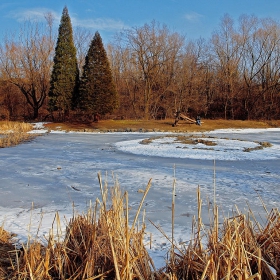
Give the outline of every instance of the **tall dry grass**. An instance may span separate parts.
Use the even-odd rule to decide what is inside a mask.
[[[193,221],[193,234],[189,242],[182,245],[177,243],[173,236],[167,236],[162,229],[156,226],[163,234],[170,243],[170,253],[165,267],[156,270],[143,242],[145,234],[145,222],[138,219],[146,196],[151,186],[151,180],[147,185],[135,217],[130,217],[128,202],[128,192],[122,193],[117,183],[114,187],[110,188],[103,184],[99,174],[101,198],[96,200],[88,209],[86,214],[73,214],[73,218],[67,223],[65,235],[63,233],[58,212],[45,244],[35,238],[22,245],[21,250],[16,250],[12,244],[12,236],[1,227],[0,232],[0,279],[62,279],[116,279],[120,280],[153,279],[157,280],[170,279],[185,279],[189,280],[204,279],[214,280],[223,279],[240,279],[244,280],[263,279],[279,279],[280,235],[280,213],[276,208],[267,213],[267,220],[264,226],[259,225],[252,212],[246,216],[237,210],[233,217],[219,221],[218,207],[214,204],[211,210],[210,225],[206,227],[202,221],[200,192],[198,187],[198,197],[197,216]],[[172,200],[172,214],[175,210],[175,200]],[[175,182],[172,190],[175,195]],[[173,228],[172,233],[177,229]]]
[[[265,226],[261,226],[252,215],[247,216],[237,211],[236,215],[230,218],[223,219],[221,226],[218,216],[218,207],[214,204],[212,211],[213,215],[210,221],[210,226],[205,227],[201,218],[201,204],[200,192],[198,188],[198,210],[197,219],[194,220],[193,235],[188,244],[178,247],[173,245],[174,251],[171,255],[164,272],[171,279],[207,279],[211,280],[226,279],[241,279],[247,280],[260,279],[267,280],[280,279],[280,214],[278,209],[273,209],[271,213],[267,216],[267,221]]]
[[[27,133],[34,127],[32,125],[28,123],[20,122],[2,121],[4,122],[0,122],[0,136],[3,135],[0,138],[0,148],[3,148],[17,145],[23,142],[30,140],[34,138],[34,136],[35,135]]]
[[[17,254],[11,261],[9,267],[3,267],[2,279],[104,279],[156,279],[156,272],[152,260],[147,252],[143,242],[145,231],[145,223],[139,224],[138,217],[141,210],[142,203],[140,203],[139,209],[134,219],[133,223],[129,226],[129,216],[128,197],[127,193],[122,194],[118,185],[109,190],[105,183],[104,187],[101,181],[101,176],[100,180],[101,200],[97,199],[95,203],[89,207],[88,212],[84,214],[76,215],[67,223],[66,232],[63,236],[62,234],[60,219],[57,213],[55,223],[57,230],[53,227],[50,231],[50,233],[45,246],[38,240],[30,240],[22,246],[21,254]],[[149,183],[143,195],[143,202],[151,184]]]

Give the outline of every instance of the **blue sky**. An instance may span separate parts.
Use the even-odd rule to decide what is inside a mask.
[[[58,27],[63,7],[67,5],[73,26],[80,26],[88,28],[94,32],[98,30],[106,44],[112,39],[112,35],[124,28],[139,27],[154,20],[162,24],[166,24],[171,31],[176,31],[190,39],[209,38],[214,30],[218,28],[221,18],[227,13],[236,21],[241,14],[255,15],[261,18],[266,17],[270,17],[276,20],[280,19],[280,0],[182,0],[80,0],[10,0],[12,1],[0,0],[0,15],[1,19],[0,32],[0,41],[5,34],[19,30],[19,25],[26,19],[35,19],[38,21],[44,20],[44,14],[48,12],[52,12],[56,19],[55,23]]]

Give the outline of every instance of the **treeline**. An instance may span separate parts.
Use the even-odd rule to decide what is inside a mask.
[[[260,19],[254,16],[242,15],[236,24],[229,15],[225,15],[209,40],[201,39],[192,42],[179,33],[170,31],[166,26],[153,21],[142,26],[124,30],[116,35],[114,41],[107,45],[105,50],[99,33],[92,34],[88,31],[81,29],[72,30],[70,18],[66,7],[62,15],[58,35],[53,31],[52,16],[46,15],[47,26],[40,26],[34,22],[26,24],[18,38],[10,37],[5,40],[0,49],[0,117],[8,119],[30,118],[37,119],[71,119],[92,120],[93,115],[103,117],[143,119],[163,119],[173,117],[176,111],[180,111],[192,117],[199,115],[206,118],[243,119],[280,119],[280,114],[280,43],[280,24],[271,18]],[[67,66],[66,62],[72,59],[72,63]]]
[[[19,42],[6,39],[5,45],[1,47],[0,53],[1,65],[0,93],[1,103],[1,117],[11,119],[25,118],[32,119],[47,119],[63,121],[75,119],[86,120],[92,120],[93,116],[97,120],[116,109],[118,104],[117,92],[109,62],[100,34],[96,32],[90,41],[91,34],[81,32],[76,40],[78,49],[75,45],[71,21],[67,7],[64,7],[62,14],[55,47],[52,27],[53,19],[51,15],[46,15],[47,27],[32,23],[28,23],[20,34]],[[85,46],[89,42],[89,49],[85,52]]]

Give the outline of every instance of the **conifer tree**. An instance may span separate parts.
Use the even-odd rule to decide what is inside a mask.
[[[75,100],[77,95],[79,83],[79,73],[76,55],[76,49],[74,43],[72,27],[70,16],[69,16],[67,7],[65,6],[63,10],[59,28],[58,33],[58,37],[55,52],[53,68],[51,76],[50,84],[49,99],[49,112],[58,111],[64,116],[68,114],[73,104],[73,100]]]
[[[80,98],[80,108],[88,114],[101,115],[101,116],[111,112],[116,108],[118,104],[117,99],[117,93],[116,88],[114,83],[110,66],[104,46],[99,32],[96,32],[91,43],[87,54],[85,60],[82,77],[81,77],[79,94]]]

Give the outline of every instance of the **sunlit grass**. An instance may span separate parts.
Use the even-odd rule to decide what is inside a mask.
[[[32,124],[23,122],[19,122],[5,121],[1,121],[0,124],[0,130],[2,134],[8,134],[12,132],[27,132],[31,130],[32,130],[33,127]]]
[[[131,218],[127,192],[122,193],[117,183],[111,190],[102,182],[99,174],[101,198],[89,207],[86,214],[74,214],[73,218],[66,224],[66,234],[62,227],[62,223],[57,212],[48,236],[43,244],[36,236],[34,240],[28,239],[27,243],[21,245],[21,250],[14,247],[14,238],[0,226],[0,279],[14,280],[37,279],[61,280],[70,279],[105,279],[130,280],[150,279],[155,280],[166,279],[261,279],[274,280],[279,274],[280,213],[276,208],[267,213],[267,218],[263,226],[259,224],[251,210],[247,215],[242,214],[237,208],[232,217],[219,221],[218,205],[209,205],[209,224],[206,231],[202,219],[200,189],[197,190],[197,217],[193,217],[193,231],[189,241],[179,243],[165,233],[162,227],[151,222],[155,227],[165,237],[170,249],[165,261],[166,265],[159,269],[155,268],[153,261],[146,248],[152,246],[152,237],[149,243],[144,244],[144,238],[146,234],[145,220],[139,219],[146,196],[151,186],[151,179],[148,183],[135,216]],[[174,216],[175,201],[172,213]],[[172,224],[172,231],[176,230]]]
[[[0,122],[0,136],[1,134],[0,141],[0,148],[3,148],[17,145],[23,142],[28,141],[34,138],[36,136],[32,134],[27,133],[34,127],[31,124],[22,122],[18,122],[2,121],[4,122]]]
[[[96,131],[96,130],[104,132],[126,131],[131,132],[147,132],[145,131],[154,132],[201,132],[218,129],[222,129],[233,128],[237,129],[254,128],[263,128],[280,127],[280,121],[252,121],[230,120],[221,120],[223,119],[215,120],[203,120],[203,124],[199,126],[195,124],[190,124],[184,121],[179,121],[179,125],[175,127],[171,127],[174,122],[174,119],[168,119],[164,120],[100,120],[99,122],[77,123],[79,122],[51,123],[46,124],[47,128],[55,130],[76,131]]]

